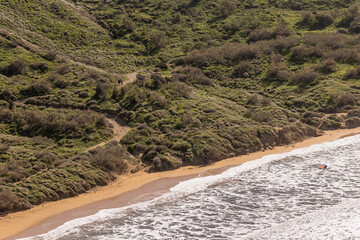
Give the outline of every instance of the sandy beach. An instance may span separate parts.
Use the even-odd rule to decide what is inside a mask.
[[[122,175],[115,181],[104,187],[95,188],[86,193],[73,198],[66,199],[37,206],[25,211],[10,214],[0,219],[0,239],[14,239],[22,237],[27,237],[47,232],[61,225],[69,220],[90,215],[95,213],[102,209],[114,208],[128,205],[153,198],[167,191],[178,183],[195,177],[220,173],[230,167],[240,165],[245,162],[258,159],[266,155],[283,153],[298,148],[307,147],[316,144],[335,140],[353,135],[360,134],[360,127],[353,129],[344,129],[333,131],[326,131],[322,136],[311,138],[295,144],[284,146],[276,147],[272,150],[268,150],[223,160],[205,167],[195,166],[190,166],[171,171],[156,173],[152,173],[140,172],[133,174]]]

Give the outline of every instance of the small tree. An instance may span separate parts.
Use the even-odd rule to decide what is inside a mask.
[[[151,32],[148,37],[148,46],[149,50],[158,50],[164,47],[168,44],[169,39],[167,35],[164,32],[160,31],[153,31],[155,32]]]
[[[315,21],[316,26],[321,28],[326,27],[330,25],[334,22],[334,18],[330,13],[326,12],[319,12],[315,14],[316,23]]]
[[[123,24],[126,29],[132,32],[133,31],[136,29],[136,25],[132,19],[130,17],[126,16],[123,19]]]
[[[312,26],[314,24],[315,20],[315,15],[310,11],[306,11],[302,13],[302,19],[301,24],[307,26]]]
[[[226,17],[230,15],[236,8],[236,4],[231,0],[224,0],[220,3],[219,10],[221,15]]]

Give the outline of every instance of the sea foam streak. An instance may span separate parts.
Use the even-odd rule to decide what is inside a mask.
[[[244,239],[249,240],[258,240],[266,239],[270,240],[287,239],[315,240],[320,239],[332,239],[336,240],[343,239],[360,239],[360,202],[359,198],[354,200],[349,200],[345,201],[339,205],[325,208],[297,218],[292,219],[286,222],[264,230],[257,231]]]
[[[109,220],[116,219],[127,214],[132,211],[149,209],[157,205],[166,204],[185,197],[205,190],[212,186],[230,181],[243,173],[265,166],[270,163],[273,164],[277,161],[282,161],[287,158],[301,156],[305,159],[311,153],[319,151],[331,151],[335,149],[341,149],[337,152],[342,152],[341,147],[345,147],[343,151],[346,151],[346,146],[355,142],[360,143],[360,135],[351,137],[335,141],[311,146],[307,148],[297,149],[287,153],[273,155],[269,155],[257,160],[245,163],[243,165],[229,169],[221,174],[213,176],[202,177],[179,183],[176,187],[171,188],[170,192],[150,201],[140,203],[125,207],[113,209],[109,209],[100,211],[96,214],[86,217],[77,219],[70,221],[59,227],[47,233],[30,239],[57,239],[62,236],[81,232],[81,226],[99,221],[103,222]],[[336,159],[324,159],[322,163],[336,165],[335,163]],[[242,233],[234,233],[239,239]],[[276,229],[276,224],[271,228]],[[312,164],[319,164],[319,162],[315,162]],[[292,185],[291,180],[289,180],[289,184]],[[296,218],[290,221],[297,221]],[[152,236],[156,239],[156,234]],[[266,229],[265,232],[260,234],[266,234]],[[303,202],[300,204],[307,204]]]

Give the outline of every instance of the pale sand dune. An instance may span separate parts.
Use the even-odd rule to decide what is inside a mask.
[[[311,145],[335,140],[347,136],[360,134],[360,128],[354,129],[345,129],[333,131],[327,131],[323,136],[308,139],[302,142],[286,146],[277,147],[272,150],[267,150],[263,152],[258,152],[243,156],[232,158],[217,162],[205,167],[193,166],[183,167],[179,169],[171,171],[156,173],[149,173],[141,172],[121,176],[114,182],[104,187],[100,187],[93,189],[87,193],[76,197],[48,203],[35,207],[29,210],[10,214],[0,219],[0,239],[5,239],[13,236],[22,237],[35,235],[46,232],[72,219],[93,214],[102,209],[125,206],[137,202],[149,199],[156,196],[151,193],[167,191],[179,182],[201,175],[217,174],[226,169],[232,166],[240,165],[245,162],[257,159],[270,154],[277,154],[287,152],[297,148],[307,147]],[[139,198],[145,195],[145,197]]]

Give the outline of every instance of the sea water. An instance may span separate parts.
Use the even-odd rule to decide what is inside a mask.
[[[196,178],[179,184],[168,193],[149,201],[115,209],[103,210],[94,215],[70,221],[56,229],[31,239],[60,239],[64,240],[87,239],[209,239],[360,239],[360,135],[296,150],[287,153],[267,156],[228,170],[219,175]],[[328,168],[323,170],[318,167],[327,163]]]

